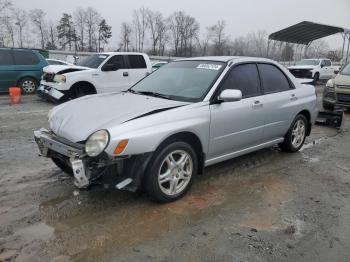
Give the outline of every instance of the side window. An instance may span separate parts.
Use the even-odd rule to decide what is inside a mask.
[[[39,59],[32,51],[28,50],[14,50],[13,52],[14,58],[16,65],[35,65],[39,63],[40,61]]]
[[[0,50],[0,65],[14,65],[14,62],[12,57],[11,52],[10,50]]]
[[[324,60],[324,66],[329,67],[327,66],[331,66],[331,61],[329,60]]]
[[[118,69],[124,69],[126,68],[124,60],[124,57],[121,55],[116,55],[112,57],[108,60],[107,64],[112,64],[116,65]]]
[[[259,95],[261,94],[259,77],[256,65],[254,64],[243,64],[235,67],[230,71],[228,77],[224,81],[222,86],[222,90],[229,89],[236,89],[241,90],[244,99],[245,98]]]
[[[129,64],[131,69],[136,69],[145,68],[147,67],[146,64],[144,57],[141,55],[128,55]]]
[[[282,72],[282,71],[275,66],[270,64],[258,64],[258,66],[261,78],[263,88],[265,93],[271,93],[285,91],[291,89],[291,87],[287,78]]]

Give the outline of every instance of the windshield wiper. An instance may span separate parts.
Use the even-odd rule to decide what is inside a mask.
[[[141,94],[143,95],[157,97],[166,99],[171,100],[171,97],[167,95],[161,94],[156,92],[148,91],[137,91],[130,89],[129,92],[137,94]]]

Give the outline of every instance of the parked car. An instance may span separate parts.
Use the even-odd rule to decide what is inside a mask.
[[[259,58],[231,57],[203,57],[175,61],[154,72],[125,92],[90,96],[67,102],[56,107],[49,114],[49,130],[42,129],[34,132],[35,139],[42,155],[51,159],[59,168],[75,177],[75,185],[81,188],[88,187],[99,179],[108,181],[113,188],[135,190],[142,186],[154,200],[162,202],[173,201],[183,196],[189,188],[195,175],[203,173],[205,167],[257,150],[277,144],[283,151],[296,152],[302,147],[306,136],[310,134],[311,127],[317,114],[315,88],[310,85],[302,85],[281,65],[271,60]]]
[[[125,91],[148,74],[152,72],[150,59],[146,54],[140,53],[133,53],[112,52],[108,53],[101,53],[92,55],[81,61],[79,65],[52,65],[45,68],[40,87],[38,89],[38,95],[43,98],[56,101],[72,99],[91,94],[121,91]]]
[[[34,93],[39,84],[41,76],[43,72],[43,67],[49,65],[42,55],[36,50],[25,49],[7,48],[0,48],[0,92],[8,92],[8,88],[15,86],[21,87],[24,93]]]
[[[295,66],[292,66],[288,68],[289,70],[295,77],[300,78],[309,78],[313,79],[315,84],[316,82],[320,80],[326,80],[332,78],[337,70],[339,71],[340,66],[333,66],[331,60],[329,59],[304,59],[298,62],[297,62]]]
[[[167,64],[169,63],[165,61],[155,61],[153,62],[152,63],[152,71],[158,70],[158,69]]]
[[[338,73],[334,79],[330,79],[327,83],[324,89],[323,98],[323,107],[329,110],[333,110],[335,105],[341,106],[345,107],[350,108],[350,62]]]
[[[56,59],[46,59],[49,65],[73,65],[73,64],[68,62]]]

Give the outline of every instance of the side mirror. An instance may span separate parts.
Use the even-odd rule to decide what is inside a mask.
[[[339,72],[339,70],[334,70],[334,74],[338,74]]]
[[[118,69],[118,67],[114,64],[105,64],[101,69],[101,71],[117,71]]]
[[[323,68],[324,66],[324,64],[320,64],[322,65],[319,67]]]
[[[229,102],[240,101],[242,98],[242,92],[240,90],[234,89],[225,89],[227,90],[223,90],[218,97],[218,101],[225,102]]]

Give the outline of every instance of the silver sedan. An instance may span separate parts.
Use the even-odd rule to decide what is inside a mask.
[[[153,199],[162,202],[173,201],[183,196],[190,187],[193,177],[198,174],[203,174],[205,167],[235,157],[276,144],[284,151],[295,152],[301,148],[306,136],[310,134],[311,127],[316,117],[316,98],[314,86],[299,83],[284,67],[273,61],[267,59],[240,57],[203,57],[180,60],[170,63],[143,79],[126,92],[88,96],[56,106],[49,114],[49,130],[42,129],[34,132],[41,155],[51,158],[58,167],[75,178],[75,185],[81,189],[99,183],[109,187],[134,191],[143,187]]]

